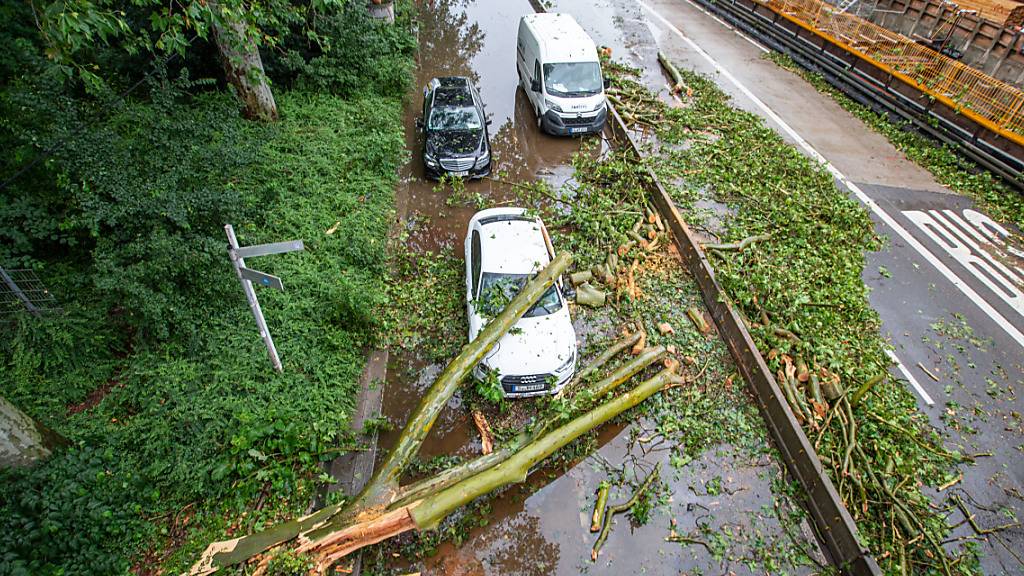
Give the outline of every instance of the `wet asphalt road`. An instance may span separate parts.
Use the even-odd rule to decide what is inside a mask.
[[[787,140],[808,155],[828,164],[838,183],[869,208],[878,233],[890,239],[886,249],[868,255],[864,276],[872,305],[881,315],[884,333],[894,347],[892,375],[904,381],[951,450],[980,455],[973,465],[962,466],[963,480],[943,493],[932,496],[946,506],[952,494],[968,502],[982,528],[1024,519],[1024,401],[1017,392],[1024,391],[1024,261],[1020,249],[1020,230],[994,223],[969,200],[952,193],[883,138],[797,76],[762,58],[764,49],[686,0],[606,0],[599,10],[576,13],[600,44],[609,17],[619,23],[618,30],[633,30],[631,55],[649,64],[659,48],[675,62],[711,76],[743,108],[760,115]],[[981,544],[985,574],[1024,573],[1024,532],[1019,527],[1001,532]],[[953,536],[969,536],[972,530],[964,524]],[[948,518],[952,525],[964,520],[957,510]],[[643,40],[643,29],[649,31],[650,43]]]
[[[953,493],[969,502],[982,528],[1024,518],[1024,434],[1018,390],[1024,387],[1024,307],[1024,261],[1005,246],[1004,234],[1019,239],[1019,231],[993,226],[965,199],[953,194],[870,129],[798,77],[761,58],[763,50],[686,0],[561,0],[552,9],[572,13],[600,44],[614,47],[614,56],[644,68],[646,84],[657,87],[665,83],[655,57],[660,48],[675,62],[711,76],[742,107],[761,115],[792,144],[832,165],[838,181],[871,208],[877,232],[889,238],[888,248],[868,256],[864,279],[894,350],[893,377],[903,379],[934,426],[943,433],[948,447],[969,454],[992,453],[963,468],[964,480],[935,498],[941,504]],[[516,21],[533,8],[523,0],[510,2],[433,2],[422,16],[419,86],[437,75],[462,74],[473,76],[487,105],[495,160],[512,181],[540,177],[563,181],[579,141],[539,135],[524,95],[519,91],[513,62]],[[431,574],[571,574],[583,569],[585,512],[580,508],[596,477],[583,463],[558,479],[542,482],[496,506],[492,525],[478,531],[460,548],[446,547],[422,569]],[[413,159],[405,167],[397,201],[399,219],[417,218],[429,223],[414,230],[409,242],[422,251],[458,247],[473,208],[449,207],[431,184],[421,180],[420,143],[414,124],[417,99],[405,121]],[[615,534],[608,544],[609,562],[592,570],[614,572],[672,573],[699,562],[657,544],[665,528]],[[436,368],[415,358],[398,355],[392,359],[385,395],[385,414],[401,423]],[[456,398],[424,448],[424,456],[447,453],[471,454],[477,450],[474,434]],[[1016,528],[982,543],[984,573],[989,574],[1024,572],[1024,535]],[[737,483],[753,487],[748,494],[731,504],[736,515],[759,506],[770,493],[759,470],[773,463],[710,462],[700,463],[710,470],[728,469]],[[494,204],[510,200],[510,189],[490,180],[468,186]],[[601,455],[621,460],[630,450],[617,430],[604,434]],[[722,502],[696,501],[691,506],[714,506],[725,516]],[[965,524],[954,535],[965,536],[971,531]],[[962,521],[959,511],[952,513],[950,523]]]

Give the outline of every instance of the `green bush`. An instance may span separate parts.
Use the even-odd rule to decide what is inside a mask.
[[[129,553],[154,533],[154,527],[143,518],[142,510],[153,503],[155,495],[136,474],[120,471],[112,452],[81,448],[74,448],[54,455],[44,464],[31,468],[0,471],[0,573],[15,576],[89,576],[127,573]]]
[[[109,290],[69,273],[55,276],[66,313],[40,322],[25,316],[9,340],[0,341],[0,365],[13,376],[7,398],[76,442],[112,449],[119,459],[111,468],[113,475],[138,474],[160,499],[139,504],[154,517],[193,501],[204,502],[210,519],[238,514],[265,489],[274,495],[276,506],[295,512],[302,509],[319,462],[349,444],[349,419],[366,347],[372,343],[378,308],[384,304],[384,246],[392,213],[393,188],[404,149],[398,99],[347,101],[331,96],[283,92],[278,98],[283,119],[271,128],[243,132],[257,142],[257,160],[231,184],[248,199],[275,198],[273,202],[248,201],[249,218],[236,222],[240,241],[244,244],[303,237],[306,251],[252,261],[261,268],[284,277],[287,292],[260,291],[263,308],[287,370],[274,374],[221,245],[211,275],[226,291],[220,302],[187,301],[197,327],[186,339],[177,331],[166,341],[130,347],[125,342],[135,341],[116,318],[110,318],[100,295]],[[114,381],[97,405],[83,412],[67,414],[67,406],[83,401],[95,388]],[[246,518],[255,523],[280,511],[270,508]],[[47,551],[40,559],[62,567],[66,560]],[[106,551],[104,540],[92,544]]]
[[[22,180],[0,194],[0,228],[13,230],[14,242],[7,245],[6,256],[38,265],[53,258],[55,245],[72,248],[108,308],[123,312],[122,320],[144,338],[167,339],[174,331],[190,332],[212,306],[223,299],[227,275],[222,224],[251,216],[253,207],[270,199],[245,197],[230,181],[258,159],[260,135],[268,129],[240,120],[236,101],[228,94],[201,94],[186,101],[181,91],[196,86],[184,76],[175,81],[152,82],[149,102],[128,102],[101,121],[97,119],[106,113],[92,102],[39,100],[33,91],[8,91],[9,100],[33,117],[64,114],[68,124],[51,130],[39,127],[43,142],[63,141],[52,157],[55,188],[38,195],[31,182],[26,190]],[[80,121],[89,124],[89,130],[68,134]]]
[[[269,74],[282,82],[292,83],[296,87],[348,97],[363,96],[389,96],[405,93],[412,79],[413,61],[411,57],[416,47],[415,37],[411,34],[409,22],[411,9],[408,2],[396,2],[397,25],[389,25],[370,17],[364,1],[348,0],[343,9],[316,16],[316,29],[330,42],[321,47],[306,42],[298,35],[293,35],[282,56],[275,53],[268,54],[266,65]]]
[[[55,574],[124,574],[136,554],[163,553],[168,540],[155,536],[179,508],[194,503],[190,536],[163,564],[170,573],[184,568],[207,540],[222,536],[227,522],[244,531],[305,509],[322,461],[351,446],[350,419],[365,353],[380,329],[377,313],[386,302],[384,249],[393,211],[393,190],[404,154],[401,100],[408,82],[412,38],[405,23],[391,29],[361,18],[324,24],[339,51],[349,43],[362,52],[316,52],[289,75],[267,55],[282,120],[269,126],[240,120],[236,101],[209,81],[193,81],[187,69],[210,69],[182,57],[171,72],[159,70],[125,102],[85,95],[49,71],[32,27],[0,21],[0,74],[0,144],[11,153],[0,159],[3,174],[10,174],[54,143],[62,143],[53,155],[0,194],[0,262],[35,266],[65,311],[41,320],[24,316],[0,342],[0,370],[8,377],[0,393],[35,418],[69,438],[75,446],[32,469],[0,476],[0,573]],[[242,245],[302,237],[306,251],[251,260],[252,266],[283,277],[287,292],[260,290],[263,308],[286,369],[273,373],[227,257],[223,224],[233,222]],[[123,87],[135,80],[126,71],[109,84]],[[289,85],[310,87],[318,93],[282,89]]]

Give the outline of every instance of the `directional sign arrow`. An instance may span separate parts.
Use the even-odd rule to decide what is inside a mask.
[[[283,291],[284,289],[282,281],[279,277],[244,267],[240,267],[239,271],[242,277],[258,285],[276,289]]]
[[[238,258],[246,258],[304,250],[304,244],[302,240],[287,241],[235,248],[234,250]]]

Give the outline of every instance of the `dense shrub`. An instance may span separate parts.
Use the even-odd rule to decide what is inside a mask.
[[[191,330],[211,304],[220,300],[225,283],[217,280],[225,277],[223,223],[242,219],[265,199],[248,198],[230,182],[257,160],[259,133],[268,129],[238,119],[236,101],[228,94],[201,94],[189,98],[183,91],[196,86],[185,77],[172,81],[152,81],[148,102],[129,101],[109,114],[92,101],[61,101],[57,106],[70,124],[40,138],[63,141],[52,161],[56,185],[52,193],[41,195],[16,187],[0,193],[12,199],[0,212],[0,226],[17,231],[18,241],[9,248],[13,256],[44,262],[59,254],[55,245],[63,245],[87,256],[88,272],[108,308],[124,310],[123,320],[136,329],[141,336],[165,339],[177,328]],[[32,116],[48,116],[55,102],[36,98],[35,91],[11,92],[11,100]],[[88,129],[73,131],[78,123],[88,124]],[[40,224],[28,228],[20,224],[26,221]]]
[[[260,268],[284,277],[287,292],[261,291],[263,307],[287,370],[281,375],[270,370],[263,347],[220,244],[214,264],[223,268],[219,277],[229,292],[220,303],[188,302],[189,310],[203,320],[194,334],[131,349],[124,342],[131,339],[89,294],[102,294],[109,289],[87,281],[71,289],[74,275],[57,276],[67,313],[40,322],[24,317],[10,339],[0,341],[0,368],[13,377],[3,394],[34,416],[78,442],[108,448],[118,455],[112,474],[137,473],[161,500],[139,504],[154,517],[195,500],[237,514],[266,489],[280,506],[301,508],[317,463],[348,437],[348,424],[366,346],[370,346],[377,308],[383,303],[384,245],[392,212],[396,168],[403,158],[400,100],[394,98],[347,101],[332,96],[283,93],[278,97],[283,119],[264,131],[244,130],[256,147],[255,162],[235,178],[232,186],[245,192],[251,217],[238,221],[239,240],[246,244],[290,238],[304,238],[306,251],[258,260]],[[106,383],[102,401],[84,411],[70,414],[66,410]],[[13,491],[24,489],[24,479],[10,484]],[[46,557],[56,565],[64,565],[62,557]],[[136,550],[123,549],[120,562]],[[18,561],[37,560],[31,553]],[[93,544],[106,551],[103,540]]]
[[[138,475],[120,471],[112,452],[76,447],[56,454],[42,466],[0,472],[0,573],[15,576],[92,576],[100,574],[118,574],[127,572],[128,562],[124,549],[153,534],[154,528],[145,521],[141,513],[157,496],[152,488],[147,488]]]
[[[241,531],[305,509],[319,462],[346,448],[358,377],[384,301],[384,247],[393,209],[393,190],[404,149],[401,100],[408,85],[413,45],[406,2],[400,2],[400,25],[388,28],[365,18],[365,6],[349,7],[345,18],[320,17],[319,31],[329,38],[330,51],[292,45],[285,60],[266,54],[282,119],[271,126],[240,120],[237,101],[215,81],[195,81],[188,70],[211,72],[208,49],[197,46],[165,71],[159,65],[128,98],[84,92],[46,62],[26,5],[1,7],[0,47],[0,142],[0,177],[6,177],[52,146],[53,154],[0,193],[0,264],[35,266],[65,311],[41,320],[23,316],[0,339],[1,394],[75,445],[34,468],[0,475],[0,573],[53,574],[122,574],[142,552],[161,553],[168,539],[156,536],[178,509],[190,504],[195,515],[181,551],[162,561],[168,573],[182,570],[205,540],[221,535],[227,521]],[[253,266],[284,277],[287,292],[261,291],[264,311],[286,368],[282,374],[273,373],[227,258],[223,225],[232,222],[243,245],[302,237],[306,251],[253,260]],[[113,49],[96,53],[111,90],[122,90],[141,78]]]
[[[343,10],[317,15],[315,28],[330,42],[322,46],[301,43],[300,35],[291,36],[283,55],[268,53],[267,64],[268,72],[280,81],[292,83],[294,86],[319,92],[328,92],[346,97],[375,95],[384,96],[404,93],[412,78],[413,61],[411,57],[416,47],[415,37],[410,33],[408,3],[396,2],[398,25],[388,25],[369,17],[364,0],[348,0]]]

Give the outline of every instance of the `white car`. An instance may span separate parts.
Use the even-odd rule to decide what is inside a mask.
[[[528,215],[523,208],[495,208],[477,212],[470,221],[465,242],[467,305],[470,341],[474,340],[490,318],[496,316],[530,278],[547,266],[555,254],[545,227],[538,217]],[[559,279],[491,350],[473,372],[474,377],[484,380],[490,371],[497,371],[505,397],[523,397],[557,393],[575,373],[577,356],[576,336]]]

